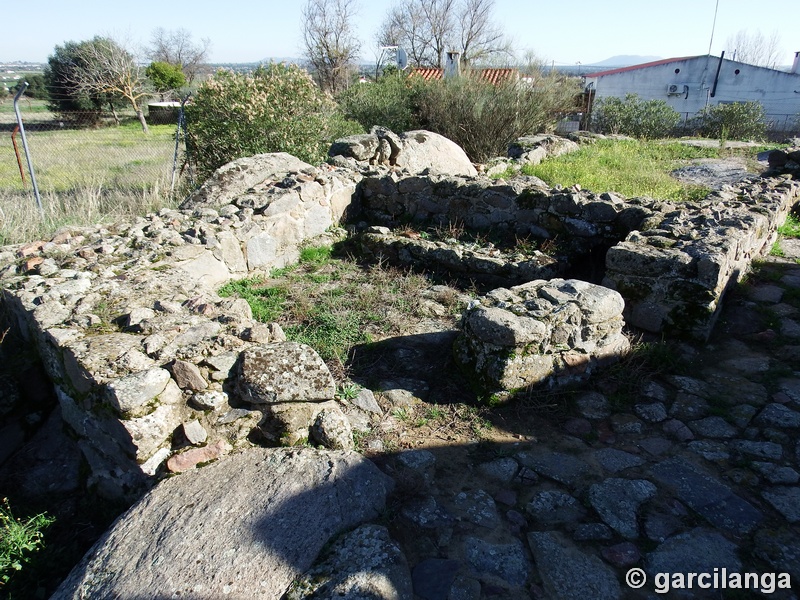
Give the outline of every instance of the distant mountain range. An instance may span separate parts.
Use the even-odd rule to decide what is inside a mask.
[[[663,57],[655,56],[629,55],[616,55],[602,61],[591,63],[591,66],[614,68],[621,67],[625,67],[659,60]]]

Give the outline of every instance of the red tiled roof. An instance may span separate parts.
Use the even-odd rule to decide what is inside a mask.
[[[675,58],[664,59],[636,65],[588,74],[584,77],[592,78],[630,71],[655,66],[701,57],[702,55],[698,56],[691,56]]]
[[[499,83],[509,80],[514,80],[519,78],[519,73],[517,69],[509,68],[487,68],[479,71],[481,78],[486,80],[493,84],[497,85]]]
[[[486,80],[495,85],[508,80],[518,79],[519,75],[518,70],[511,68],[487,68],[483,69],[475,69],[468,72]],[[443,78],[444,70],[439,68],[413,68],[409,74],[409,77],[416,76],[422,77],[425,81],[440,80]]]
[[[438,80],[443,79],[443,69],[439,68],[424,68],[414,67],[409,74],[409,77],[416,76],[422,77],[425,81]]]

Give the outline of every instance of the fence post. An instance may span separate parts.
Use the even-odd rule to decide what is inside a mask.
[[[186,103],[191,95],[191,92],[183,98],[181,102],[177,124],[175,140],[175,147],[173,161],[173,165],[171,185],[171,192],[174,192],[175,181],[176,177],[180,135],[182,127],[185,129],[184,116],[184,107]]]
[[[24,150],[26,155],[26,159],[35,197],[42,221],[44,219],[44,212],[37,184],[27,141],[21,116],[19,111],[18,100],[29,86],[28,81],[23,81],[13,101],[14,109],[18,125],[20,132]]]

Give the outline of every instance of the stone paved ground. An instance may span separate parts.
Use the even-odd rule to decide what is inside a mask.
[[[528,402],[487,413],[495,428],[481,443],[454,443],[445,438],[415,437],[406,414],[420,415],[435,402],[443,404],[467,392],[457,381],[441,381],[448,368],[450,335],[430,333],[392,340],[369,365],[369,375],[400,378],[409,408],[398,410],[400,396],[392,389],[378,396],[388,410],[382,426],[389,431],[401,429],[400,446],[415,449],[373,456],[399,483],[388,526],[408,557],[417,597],[429,600],[496,598],[654,598],[656,573],[716,572],[789,573],[794,591],[777,589],[770,597],[795,599],[800,579],[800,267],[798,240],[783,240],[784,257],[767,257],[741,285],[730,291],[712,339],[705,345],[677,344],[678,367],[643,379],[633,394],[622,395],[617,381],[601,381],[574,395],[566,412],[536,412]],[[674,591],[665,597],[758,598],[750,591],[704,591],[695,584],[692,590]],[[642,568],[650,581],[636,592],[624,583],[630,568]],[[758,579],[761,590],[769,590],[770,580]],[[371,440],[366,447],[381,448],[380,441]]]

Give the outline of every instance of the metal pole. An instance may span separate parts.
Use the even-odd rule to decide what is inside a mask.
[[[36,201],[42,220],[44,220],[44,212],[37,184],[25,133],[22,119],[19,111],[18,100],[29,86],[28,81],[23,82],[14,99],[13,103],[17,122],[19,127],[27,162]]]
[[[181,129],[184,124],[184,107],[186,103],[191,95],[189,92],[183,99],[180,106],[176,132],[175,148],[174,152],[172,176],[171,187],[171,192],[175,191],[174,190],[177,168],[177,162]]]

